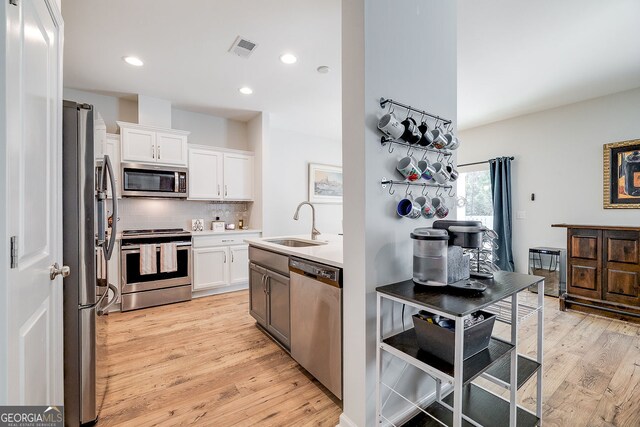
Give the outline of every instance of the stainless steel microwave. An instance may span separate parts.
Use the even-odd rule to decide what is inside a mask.
[[[122,163],[122,197],[129,197],[179,198],[187,198],[188,185],[187,168],[150,165],[134,163]]]

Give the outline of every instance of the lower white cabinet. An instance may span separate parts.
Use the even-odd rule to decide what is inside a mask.
[[[192,248],[193,262],[192,288],[194,292],[234,286],[238,290],[238,286],[248,284],[249,280],[249,262],[248,245],[244,243],[244,238],[259,238],[259,232],[253,233],[225,234],[207,234],[199,236],[194,235]]]
[[[233,246],[229,247],[230,258],[229,273],[230,271],[229,279],[231,285],[236,284],[247,283],[249,275],[248,266],[248,245],[241,245],[239,246]]]
[[[228,285],[230,276],[229,259],[229,247],[213,247],[205,248],[193,249],[193,291],[215,288]]]

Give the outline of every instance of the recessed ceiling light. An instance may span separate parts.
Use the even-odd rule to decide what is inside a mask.
[[[326,74],[329,73],[330,69],[330,67],[326,66],[320,66],[317,68],[317,72],[322,74]]]
[[[240,93],[246,95],[250,95],[254,92],[253,91],[250,87],[248,87],[244,86],[246,87],[241,87],[239,90]]]
[[[134,56],[127,56],[123,57],[123,59],[125,62],[133,66],[139,67],[144,65],[143,61],[139,58]]]
[[[295,55],[288,53],[287,53],[280,56],[280,60],[285,64],[293,64],[297,62],[297,58]]]

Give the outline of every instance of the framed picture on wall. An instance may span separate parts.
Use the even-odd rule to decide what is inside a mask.
[[[616,143],[605,144],[603,151],[603,181],[604,195],[603,200],[604,208],[608,209],[617,208],[640,208],[640,140],[630,140]]]
[[[309,166],[309,201],[312,203],[336,203],[341,204],[343,200],[343,179],[342,168],[338,166],[310,163]]]

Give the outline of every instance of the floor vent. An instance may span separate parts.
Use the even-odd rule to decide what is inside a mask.
[[[248,58],[253,52],[257,48],[257,44],[245,38],[238,36],[234,42],[229,50],[229,52],[233,53],[239,56],[244,58]]]

